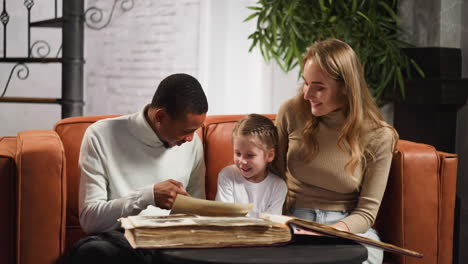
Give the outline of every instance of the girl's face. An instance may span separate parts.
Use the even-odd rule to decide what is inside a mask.
[[[303,75],[304,82],[303,91],[305,100],[309,101],[311,107],[311,111],[314,116],[322,116],[341,108],[346,104],[346,97],[345,90],[340,87],[340,82],[333,79],[325,72],[312,60],[310,59],[305,63]]]
[[[267,173],[267,164],[273,160],[275,154],[273,149],[266,151],[255,144],[251,141],[249,137],[245,136],[235,136],[233,141],[234,153],[234,162],[236,166],[245,179],[251,182],[260,182],[266,177]]]

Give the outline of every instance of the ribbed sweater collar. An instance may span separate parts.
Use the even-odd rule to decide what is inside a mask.
[[[130,130],[133,135],[146,145],[153,147],[164,147],[163,143],[153,130],[147,120],[145,116],[146,111],[149,105],[146,105],[141,111],[130,115],[128,121],[129,119],[128,125]]]
[[[326,126],[329,128],[334,129],[341,129],[344,124],[346,119],[342,110],[338,110],[328,113],[328,114],[321,117],[321,122]]]

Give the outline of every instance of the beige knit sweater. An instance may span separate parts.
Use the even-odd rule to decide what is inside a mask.
[[[350,215],[342,220],[353,233],[363,233],[374,223],[386,186],[395,142],[392,130],[386,126],[375,129],[370,129],[365,138],[365,147],[374,155],[366,157],[366,161],[359,164],[351,176],[344,168],[351,156],[340,148],[337,143],[338,137],[345,118],[341,111],[333,112],[323,117],[319,125],[319,131],[316,138],[320,149],[312,161],[303,161],[300,149],[303,144],[302,132],[309,116],[300,115],[293,102],[297,98],[292,98],[282,105],[277,116],[276,123],[279,131],[280,143],[278,156],[286,165],[286,175],[288,186],[288,204],[296,208],[306,208],[326,210],[344,210],[351,211]]]

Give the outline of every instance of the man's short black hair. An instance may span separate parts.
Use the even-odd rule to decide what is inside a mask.
[[[185,115],[189,113],[196,114],[205,114],[208,110],[208,105],[206,96],[198,80],[188,74],[178,73],[179,74],[174,74],[167,77],[161,81],[153,97],[151,104],[151,107],[164,108],[171,117],[177,119],[185,117]]]

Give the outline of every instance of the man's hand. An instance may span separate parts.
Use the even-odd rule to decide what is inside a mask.
[[[178,193],[183,195],[190,196],[186,191],[181,183],[172,179],[170,179],[165,181],[155,184],[153,188],[154,194],[155,205],[160,208],[165,209],[171,209]]]

